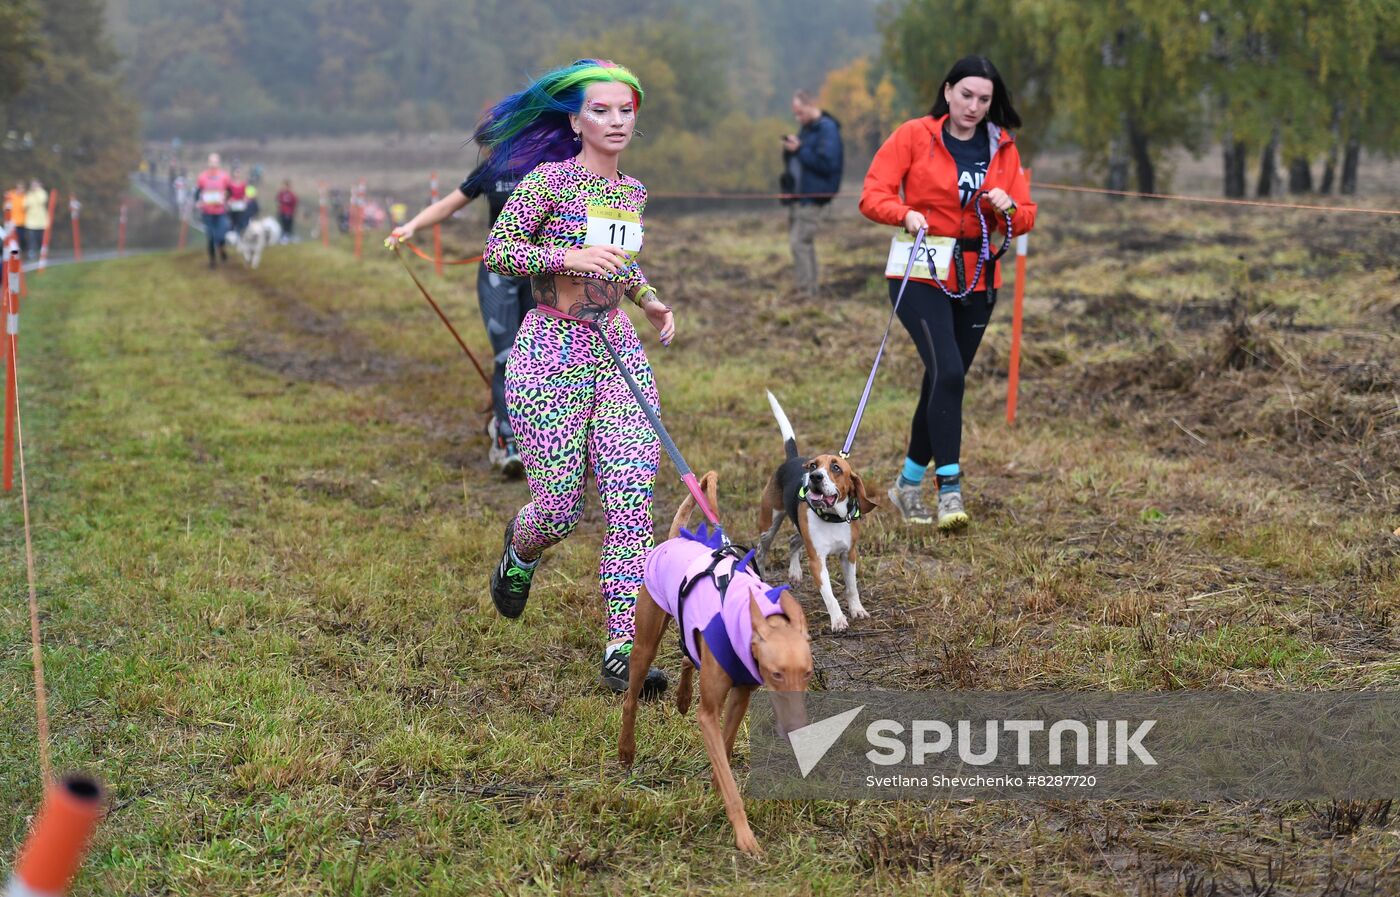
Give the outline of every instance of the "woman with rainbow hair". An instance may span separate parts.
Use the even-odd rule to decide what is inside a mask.
[[[650,506],[660,451],[659,441],[606,349],[607,339],[655,409],[660,410],[654,376],[636,331],[619,306],[624,297],[637,304],[667,346],[676,332],[671,310],[661,302],[638,266],[646,191],[640,182],[618,171],[618,158],[631,141],[644,92],[628,69],[604,60],[584,59],[546,74],[487,110],[473,138],[490,153],[474,176],[485,183],[503,171],[527,171],[490,229],[485,248],[485,266],[501,276],[530,277],[535,307],[522,321],[506,366],[506,403],[533,498],[506,527],[502,557],[491,577],[492,599],[500,614],[513,619],[523,612],[536,566],[544,550],[569,536],[582,515],[585,464],[592,465],[607,523],[598,574],[608,617],[601,681],[617,693],[627,690],[636,601],[646,555],[653,545]],[[655,695],[667,686],[663,672],[650,669],[644,692]]]

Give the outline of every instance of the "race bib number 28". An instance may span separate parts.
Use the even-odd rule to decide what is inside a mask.
[[[923,243],[920,247],[910,276],[914,278],[943,280],[947,278],[956,240],[951,237],[943,237],[926,234]],[[914,249],[914,237],[902,230],[893,235],[885,275],[902,278],[909,264],[910,256]]]
[[[643,230],[638,213],[597,205],[590,205],[587,209],[587,229],[584,241],[584,246],[607,245],[615,246],[622,249],[630,255],[635,255],[641,250],[643,241]]]

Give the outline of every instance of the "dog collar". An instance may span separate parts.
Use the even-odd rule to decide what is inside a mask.
[[[826,508],[816,505],[812,501],[808,487],[804,485],[799,489],[798,498],[806,503],[811,510],[822,520],[829,523],[846,523],[856,520],[861,516],[858,503],[848,498],[848,510],[846,514],[842,515]]]

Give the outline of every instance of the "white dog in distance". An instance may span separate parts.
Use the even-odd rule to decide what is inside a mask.
[[[258,268],[265,248],[280,241],[283,233],[281,226],[275,217],[267,216],[248,223],[241,237],[237,237],[234,233],[230,233],[231,242],[241,251],[245,264],[254,269]]]

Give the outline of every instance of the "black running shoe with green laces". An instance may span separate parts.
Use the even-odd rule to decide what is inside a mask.
[[[626,642],[607,651],[603,660],[600,682],[615,693],[620,694],[627,692],[630,680],[630,658],[633,642]],[[654,698],[666,690],[668,683],[665,673],[658,668],[652,667],[645,678],[640,697],[644,699]]]
[[[496,608],[501,615],[510,618],[517,618],[522,614],[528,599],[532,578],[536,568],[535,563],[527,566],[518,563],[511,548],[515,523],[514,517],[505,528],[503,553],[498,567],[493,571],[490,582],[491,595]]]

